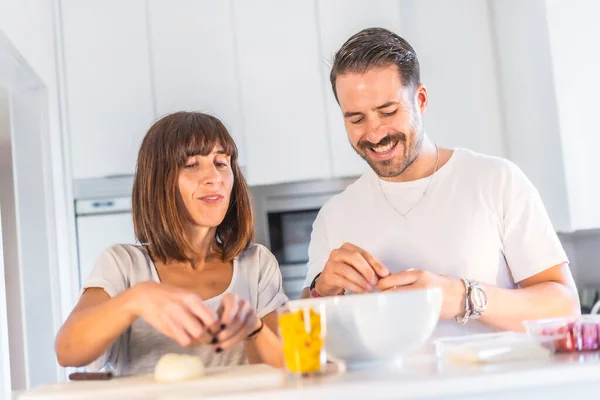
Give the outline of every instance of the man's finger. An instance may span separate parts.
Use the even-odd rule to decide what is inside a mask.
[[[354,293],[363,293],[366,291],[362,287],[348,279],[344,276],[336,274],[332,274],[331,279],[331,284],[336,287],[342,288],[346,290],[352,291]]]
[[[352,265],[344,263],[338,263],[333,273],[342,277],[347,281],[351,282],[362,289],[359,293],[366,292],[370,292],[375,286],[375,284],[368,282],[362,274]]]
[[[386,277],[390,275],[390,272],[388,268],[387,268],[379,261],[373,256],[371,254],[364,250],[363,251],[362,249],[363,253],[361,253],[365,259],[371,266],[377,275],[381,278],[382,278]]]
[[[418,271],[413,270],[409,271],[405,271],[390,275],[384,278],[380,279],[376,287],[378,290],[383,291],[395,287],[399,287],[411,285],[417,281],[419,276]]]
[[[345,255],[346,260],[346,264],[351,266],[360,273],[369,284],[373,286],[377,284],[378,278],[374,270],[371,266],[366,260],[361,253],[357,252],[352,252]]]
[[[343,247],[351,251],[355,251],[361,254],[366,261],[371,267],[374,271],[379,277],[386,277],[391,274],[389,270],[369,252],[355,245],[350,243],[346,243]]]

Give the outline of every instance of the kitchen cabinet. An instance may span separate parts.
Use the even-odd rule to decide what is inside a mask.
[[[120,1],[116,0],[62,0],[61,4],[63,51],[66,86],[66,100],[70,141],[72,172],[74,178],[100,177],[133,173],[140,142],[154,119],[153,98],[151,84],[145,0]]]
[[[152,72],[157,114],[159,116],[182,110],[205,112],[217,116],[227,127],[237,144],[240,154],[240,163],[244,165],[244,122],[239,95],[239,81],[237,73],[237,62],[231,2],[218,0],[176,0],[172,1],[158,0],[148,0],[148,19],[152,60]]]
[[[247,165],[247,179],[252,185],[326,178],[331,176],[329,143],[324,101],[323,82],[317,33],[317,21],[314,2],[303,0],[234,0],[233,5],[235,31],[237,44],[240,82],[240,96],[243,114]]]
[[[346,0],[317,0],[317,7],[320,53],[320,66],[323,79],[323,85],[329,137],[331,148],[330,155],[334,177],[344,177],[360,175],[368,169],[368,164],[359,157],[349,144],[342,114],[333,94],[329,79],[329,75],[335,52],[354,34],[367,27],[380,27],[389,29],[396,32],[400,32],[401,25],[400,18],[400,4],[398,0],[355,0],[350,7]]]
[[[497,156],[506,156],[499,88],[492,30],[489,14],[489,2],[477,0],[449,1],[441,0],[400,0],[401,29],[397,32],[413,46],[418,56],[421,68],[421,79],[428,90],[429,106],[423,118],[425,130],[434,141],[443,146],[452,147],[465,147],[475,151]]]

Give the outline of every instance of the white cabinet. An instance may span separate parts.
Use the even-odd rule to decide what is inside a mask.
[[[230,1],[214,0],[148,0],[148,19],[152,57],[154,89],[158,116],[182,110],[206,112],[215,115],[225,124],[237,143],[240,154],[240,162],[244,164],[244,122],[241,112],[232,10]]]
[[[424,116],[424,127],[431,138],[441,145],[451,147],[466,147],[482,153],[499,156],[506,156],[494,45],[488,7],[490,2],[478,0],[449,1],[443,0],[400,0],[400,13],[403,27],[397,32],[415,48],[421,67],[421,78],[428,90],[429,106]]]
[[[333,94],[329,79],[329,75],[335,52],[354,34],[365,28],[374,27],[386,28],[396,32],[400,32],[400,5],[398,0],[353,0],[350,7],[347,0],[317,0],[317,7],[320,47],[320,67],[323,78],[323,88],[325,92],[327,119],[331,145],[331,153],[333,176],[340,177],[360,175],[370,167],[358,156],[349,143],[344,125],[342,114]]]
[[[324,178],[331,177],[329,145],[320,62],[321,58],[318,47],[315,5],[313,1],[301,0],[234,0],[235,27],[237,42],[242,108],[245,124],[245,139],[247,163],[247,177],[250,184],[263,184]]]
[[[62,30],[66,79],[66,93],[73,178],[100,177],[133,173],[140,142],[154,119],[147,34],[145,0],[120,0],[62,0]]]

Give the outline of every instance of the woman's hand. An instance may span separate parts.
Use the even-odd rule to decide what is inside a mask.
[[[216,336],[217,342],[213,344],[216,352],[221,352],[222,350],[229,349],[239,342],[248,338],[248,335],[261,327],[262,323],[254,308],[244,299],[234,293],[228,293],[223,297],[219,311],[220,317],[220,331]]]
[[[204,303],[200,297],[194,293],[185,290],[154,282],[144,282],[133,287],[131,295],[134,314],[143,319],[163,334],[175,340],[183,347],[212,342],[214,337],[209,328],[217,326],[218,318]]]

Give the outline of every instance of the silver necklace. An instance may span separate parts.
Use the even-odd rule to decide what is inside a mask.
[[[405,213],[401,213],[393,204],[388,198],[385,193],[381,185],[381,178],[378,176],[377,178],[380,190],[387,203],[400,215],[405,218],[407,218],[407,216],[421,201],[425,197],[428,192],[430,186],[434,176],[437,171],[438,167],[439,155],[439,149],[436,143],[435,145],[436,149],[436,160],[433,172],[429,179],[428,183],[423,193],[416,203],[411,206]]]

